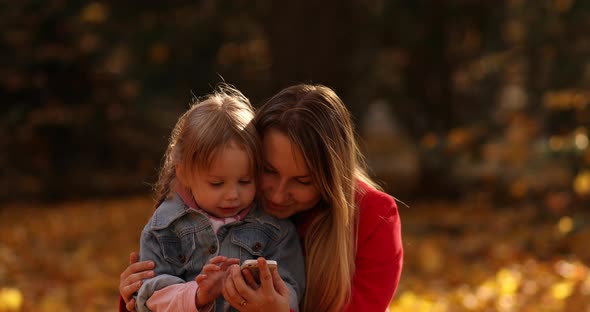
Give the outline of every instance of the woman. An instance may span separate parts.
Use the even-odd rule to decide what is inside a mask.
[[[304,246],[307,285],[302,305],[302,311],[386,311],[399,281],[403,260],[400,221],[395,200],[379,190],[366,174],[356,141],[350,114],[336,93],[325,86],[300,84],[284,89],[269,100],[256,112],[255,125],[263,141],[264,159],[260,196],[267,212],[280,218],[291,218],[297,227]],[[286,296],[280,276],[271,273],[261,260],[261,287],[245,281],[237,266],[231,267],[225,283],[223,292],[225,299],[240,311],[272,311],[264,308],[278,301],[284,302]],[[138,261],[133,253],[130,257],[131,264],[121,275],[120,292],[129,309],[134,307],[131,296],[139,287],[142,279],[152,274],[150,263]]]

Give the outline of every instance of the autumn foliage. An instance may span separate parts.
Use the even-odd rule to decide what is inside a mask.
[[[585,311],[590,308],[590,254],[587,243],[590,238],[590,213],[582,209],[574,210],[568,215],[544,215],[533,205],[494,207],[485,198],[475,198],[461,202],[420,202],[412,204],[410,208],[400,207],[403,229],[405,255],[402,279],[396,295],[391,305],[392,311]],[[146,197],[115,200],[91,200],[48,205],[23,204],[4,206],[0,212],[0,311],[117,311],[118,277],[127,264],[129,251],[137,250],[140,231],[152,211],[152,200]]]

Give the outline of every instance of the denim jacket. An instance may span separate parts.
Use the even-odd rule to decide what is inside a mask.
[[[144,280],[136,299],[136,309],[140,312],[149,311],[145,303],[154,292],[170,285],[192,281],[200,273],[203,266],[212,258],[219,255],[235,258],[239,258],[241,262],[259,257],[277,261],[279,273],[290,290],[290,308],[298,312],[298,305],[304,291],[305,281],[304,260],[297,232],[290,220],[279,219],[267,214],[255,205],[242,220],[224,225],[215,233],[208,218],[202,213],[187,206],[176,193],[172,198],[165,201],[158,207],[142,231],[140,245],[140,260],[154,260],[156,277]],[[216,300],[215,311],[222,311],[226,310],[222,295]]]

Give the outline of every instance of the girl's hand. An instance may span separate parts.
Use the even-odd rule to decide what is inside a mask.
[[[121,296],[125,302],[127,310],[132,312],[135,311],[135,299],[132,297],[134,293],[138,291],[141,286],[143,279],[149,278],[154,276],[154,271],[152,270],[155,265],[153,261],[144,261],[138,262],[138,256],[136,252],[131,252],[129,258],[129,266],[121,273],[120,278],[119,290]]]
[[[253,287],[250,277],[248,284],[244,279],[238,265],[232,265],[229,269],[223,287],[223,295],[226,301],[241,312],[260,311],[289,311],[289,290],[280,276],[277,270],[270,271],[265,259],[261,257],[257,259],[260,275],[261,287]]]
[[[195,298],[196,307],[201,307],[211,302],[221,295],[223,280],[228,267],[234,264],[239,264],[240,260],[235,258],[229,258],[222,256],[217,256],[209,260],[209,263],[204,266],[201,273],[196,276],[195,280],[199,286]]]

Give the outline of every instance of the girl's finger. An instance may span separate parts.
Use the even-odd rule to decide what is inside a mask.
[[[203,267],[202,272],[207,273],[213,273],[221,270],[221,268],[216,264],[207,264]]]
[[[240,259],[234,258],[227,258],[225,262],[221,265],[221,269],[225,271],[225,270],[232,265],[241,263],[240,262]]]
[[[225,260],[226,262],[227,257],[223,256],[216,256],[212,258],[209,261],[210,264],[219,264],[224,262]]]
[[[200,274],[195,277],[195,280],[197,283],[198,284],[204,281],[207,277],[205,274]]]

